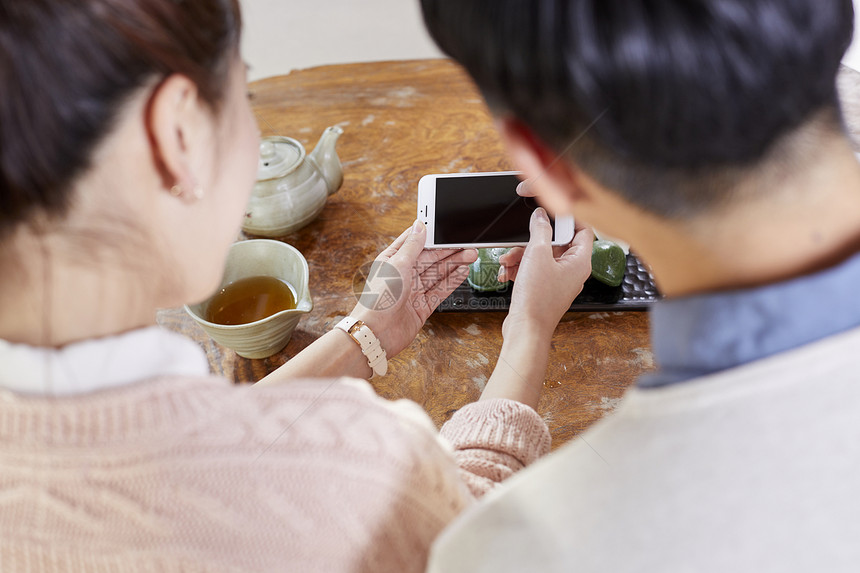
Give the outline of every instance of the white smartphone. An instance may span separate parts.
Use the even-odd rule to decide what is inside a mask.
[[[418,187],[418,218],[424,222],[427,228],[426,248],[471,248],[523,246],[528,242],[530,217],[538,205],[534,199],[517,196],[516,189],[521,180],[517,172],[482,173],[425,175],[420,179]],[[574,238],[574,220],[572,216],[560,216],[552,219],[554,245],[565,245]]]

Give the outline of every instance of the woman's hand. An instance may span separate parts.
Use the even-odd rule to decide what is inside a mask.
[[[568,246],[552,247],[552,228],[545,210],[540,208],[533,213],[530,224],[530,240],[526,248],[515,248],[500,258],[500,280],[515,280],[510,310],[503,327],[503,334],[506,338],[516,330],[524,328],[528,331],[551,335],[559,321],[574,299],[581,291],[591,272],[591,254],[594,237],[591,228],[577,227],[572,241]]]
[[[476,250],[425,250],[426,230],[422,222],[416,222],[375,259],[359,302],[350,314],[366,323],[378,338],[388,357],[392,357],[410,344],[432,312],[467,276],[469,264],[477,258]],[[333,329],[322,336],[257,384],[264,385],[282,383],[292,379],[307,377],[328,377],[351,376],[369,378],[372,374],[367,358],[347,335],[338,329]]]
[[[394,356],[410,344],[434,310],[467,277],[469,270],[468,265],[476,260],[478,252],[473,249],[425,249],[426,229],[422,222],[416,221],[414,225],[405,231],[387,248],[374,261],[361,297],[350,315],[365,322],[379,339],[389,358]]]
[[[503,345],[495,368],[483,391],[481,399],[503,398],[519,401],[534,408],[537,407],[547,367],[552,335],[558,322],[581,290],[591,271],[592,230],[585,228],[577,229],[572,243],[564,247],[551,247],[552,229],[545,211],[538,208],[532,216],[530,224],[530,241],[525,248],[514,249],[499,260],[503,265],[499,272],[509,279],[516,277],[510,309],[503,325]]]

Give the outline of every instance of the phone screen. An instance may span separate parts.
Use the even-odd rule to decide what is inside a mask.
[[[436,179],[435,217],[435,243],[440,244],[498,243],[526,243],[529,239],[529,222],[532,213],[538,206],[534,199],[517,196],[516,189],[521,180],[515,174],[459,177],[440,177]],[[555,222],[551,220],[554,229]]]

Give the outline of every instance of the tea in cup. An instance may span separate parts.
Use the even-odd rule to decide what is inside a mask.
[[[265,358],[278,352],[286,346],[302,315],[310,312],[313,306],[308,287],[309,273],[307,262],[298,250],[288,244],[275,240],[257,239],[237,242],[230,248],[221,285],[214,295],[205,301],[184,307],[190,316],[217,342],[236,351],[241,356],[247,358]]]
[[[290,310],[296,308],[296,298],[294,287],[282,279],[263,275],[239,279],[223,287],[210,300],[206,309],[206,320],[215,324],[228,325],[246,324],[260,320],[284,310]]]

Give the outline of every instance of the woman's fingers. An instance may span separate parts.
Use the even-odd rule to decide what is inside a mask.
[[[583,225],[577,225],[573,240],[569,244],[558,246],[553,246],[552,251],[554,259],[559,260],[565,257],[577,254],[583,249],[590,248],[590,244],[594,239],[593,231],[590,227]],[[525,250],[521,247],[517,247],[512,249],[499,259],[500,267],[498,278],[499,282],[513,281],[516,279]]]
[[[507,266],[513,266],[518,265],[524,253],[524,247],[515,247],[499,258],[500,264]]]
[[[515,247],[499,258],[500,267],[499,271],[498,280],[500,282],[507,282],[515,279],[519,266],[525,251],[523,247]]]
[[[593,246],[594,238],[593,230],[589,227],[582,227],[575,235],[573,240],[569,246],[557,259],[561,260],[578,257],[584,253],[590,254]]]
[[[464,260],[467,264],[475,261],[478,252],[474,249],[427,249],[419,255],[416,265],[416,268],[419,273],[423,273],[429,268],[436,264],[447,261],[453,257],[459,257],[455,260]]]
[[[414,271],[414,278],[418,284],[417,289],[425,292],[447,278],[453,273],[465,268],[468,275],[468,266],[477,259],[477,252],[473,249],[447,249],[439,252],[433,251],[431,255],[422,254],[423,260],[419,260]],[[452,289],[462,283],[462,277]],[[438,258],[442,255],[448,255],[443,258]]]
[[[594,240],[594,230],[590,227],[581,227],[577,230],[571,245],[571,249],[575,247],[584,247],[590,249]]]
[[[592,227],[582,222],[578,218],[575,222],[575,234],[581,232],[579,231],[588,230],[592,232],[592,235],[594,231]]]
[[[406,239],[409,235],[412,229],[411,225],[410,227],[403,231],[387,248],[383,250],[377,258],[389,259],[397,253],[397,252],[404,243]]]
[[[425,247],[426,241],[426,228],[423,222],[416,220],[412,227],[405,233],[405,237],[394,255],[390,257],[389,261],[396,266],[402,268],[406,268],[413,267],[422,253],[426,251]]]
[[[499,272],[497,278],[498,282],[502,283],[515,280],[519,270],[519,264],[512,266],[500,266]]]
[[[429,285],[423,297],[426,303],[427,316],[435,310],[441,302],[447,298],[457,287],[461,285],[468,275],[469,271],[468,265],[457,268],[442,278],[434,284]]]
[[[457,253],[473,253],[471,263],[477,256],[477,251],[473,249],[426,249],[422,248],[416,259],[418,272],[422,272],[432,265]],[[410,227],[405,230],[386,248],[379,254],[378,258],[385,260],[389,260],[398,253],[411,235],[414,227]],[[423,229],[415,235],[421,235],[427,238]],[[416,240],[414,245],[421,244],[420,240]]]
[[[426,274],[429,272],[438,273],[440,268],[453,269],[463,265],[467,265],[473,263],[477,258],[477,251],[471,249],[466,250],[450,250],[447,256],[438,259],[431,263],[425,265],[419,261],[418,270],[419,274]]]
[[[474,261],[474,257],[467,251],[460,251],[426,269],[423,273],[418,273],[416,278],[420,283],[420,290],[426,292],[455,273],[465,269],[468,275],[469,265]],[[462,283],[461,278],[452,289]]]

